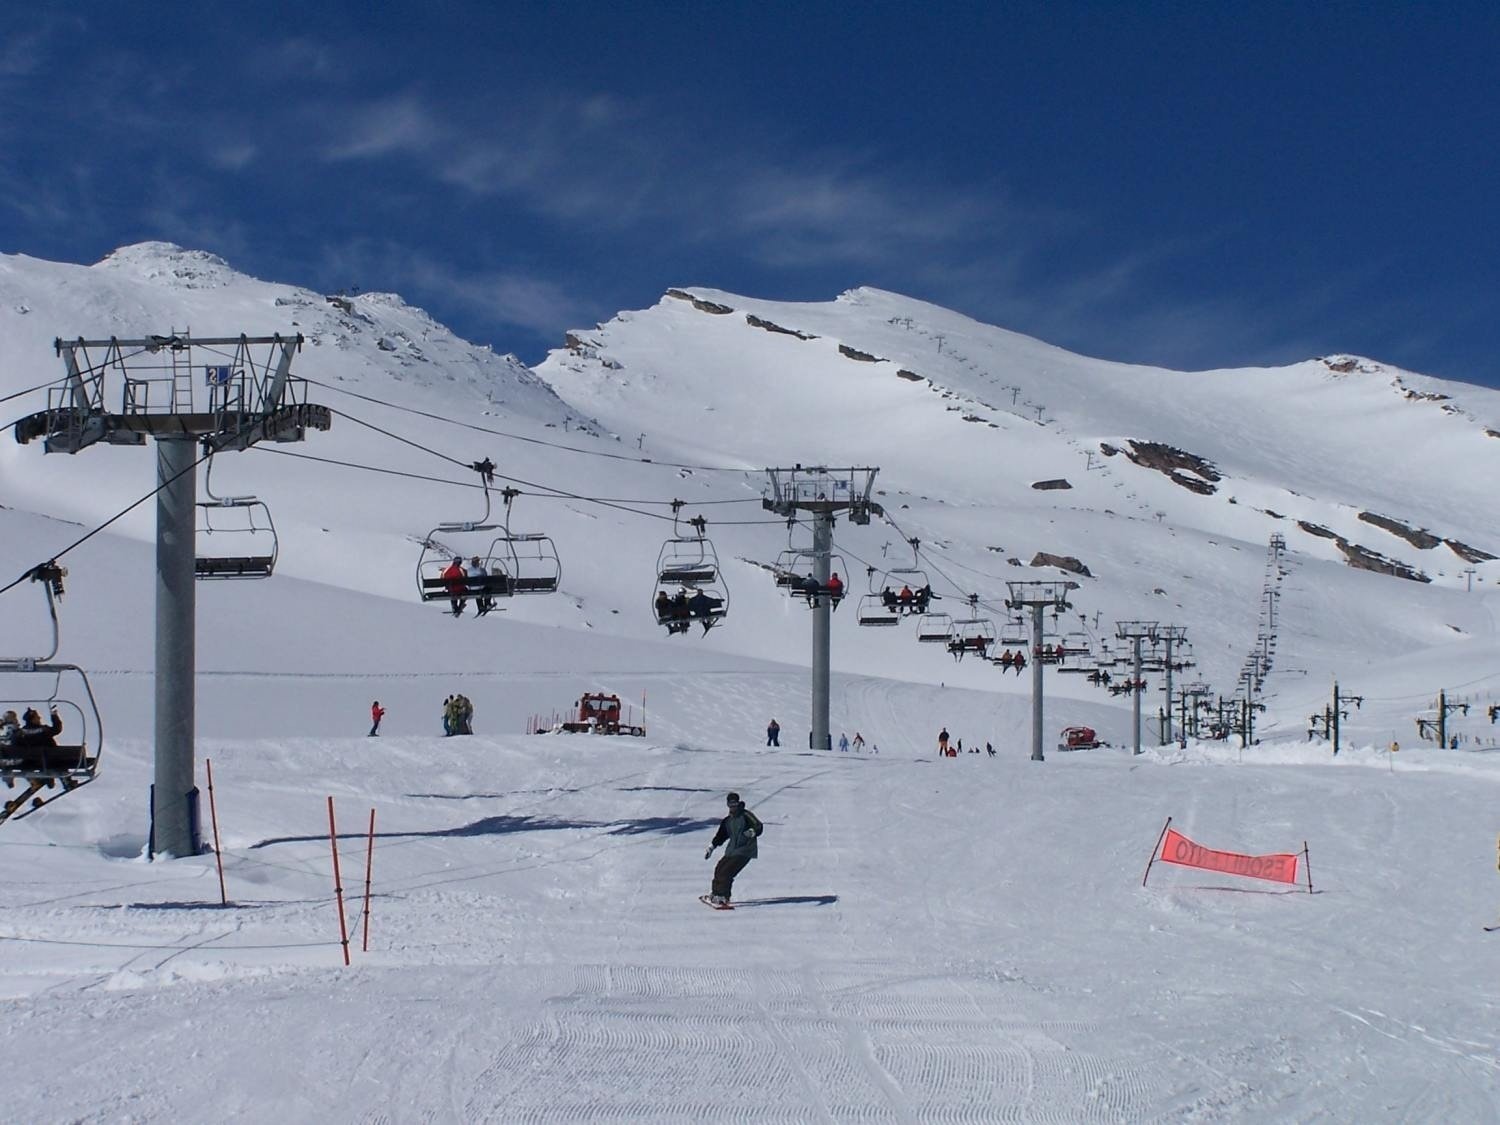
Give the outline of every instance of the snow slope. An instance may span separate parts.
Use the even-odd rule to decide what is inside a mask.
[[[762,302],[702,289],[661,303],[582,332],[535,373],[456,339],[395,296],[322,297],[245,277],[211,256],[148,243],[88,268],[0,257],[0,397],[56,378],[53,336],[304,331],[310,340],[294,367],[340,415],[302,448],[221,457],[214,483],[270,501],[283,544],[272,581],[199,585],[199,756],[213,758],[230,906],[221,908],[211,856],[152,865],[141,860],[150,774],[152,621],[150,504],[68,554],[62,653],[92,671],[108,735],[100,781],[0,831],[0,989],[14,1009],[0,1040],[10,1070],[6,1110],[18,1120],[691,1121],[1493,1120],[1500,1111],[1497,967],[1494,803],[1497,563],[1465,564],[1448,545],[1422,549],[1356,517],[1366,510],[1489,552],[1495,394],[1338,358],[1271,372],[1163,373],[1084,359],[892,294],[859,289],[825,306]],[[1202,675],[1227,694],[1255,631],[1267,536],[1280,530],[1291,546],[1261,745],[1060,754],[1029,762],[1030,681],[914,644],[909,630],[858,630],[846,608],[834,620],[833,726],[881,747],[862,755],[806,751],[808,614],[776,592],[764,570],[788,535],[759,505],[760,466],[814,461],[876,465],[892,525],[836,529],[850,575],[907,561],[902,535],[918,535],[941,595],[1002,600],[1005,579],[1060,576],[1027,564],[1037,550],[1076,555],[1091,568],[1074,597],[1091,630],[1144,616],[1188,625]],[[457,621],[411,597],[417,543],[436,523],[478,516],[483,500],[461,465],[487,455],[522,485],[514,517],[558,540],[565,592]],[[148,451],[94,448],[72,458],[0,443],[0,579],[22,572],[155,487]],[[730,619],[707,637],[662,638],[648,615],[654,564],[673,496],[707,515],[731,584]],[[1314,893],[1159,865],[1139,882],[1166,816],[1206,846],[1253,852],[1310,850]],[[732,787],[768,822],[763,854],[741,877],[734,914],[703,910],[704,848]],[[524,735],[529,720],[598,688],[647,706],[646,740]],[[336,797],[349,913],[359,943],[364,829],[377,809],[370,952],[342,969],[327,834],[326,796]],[[1087,721],[1118,747],[1130,729],[1126,706],[1074,677],[1049,676],[1047,728]],[[1223,478],[1204,496],[1115,453],[1131,440],[1163,442],[1210,460]],[[47,620],[33,585],[0,596],[8,651],[44,651]],[[1333,674],[1365,703],[1346,720],[1344,754],[1304,740]],[[1358,570],[1295,518],[1427,572],[1429,584]],[[1413,724],[1441,687],[1472,708],[1451,718],[1460,750],[1419,746]],[[453,690],[475,700],[477,736],[442,739],[437,710]],[[931,740],[941,726],[998,754],[936,761]],[[362,737],[375,698],[391,709],[378,741]],[[760,745],[769,716],[782,719],[783,748]],[[4,422],[40,405],[36,393],[7,402]],[[816,340],[749,325],[746,313]]]

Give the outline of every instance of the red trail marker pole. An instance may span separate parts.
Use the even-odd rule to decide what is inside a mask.
[[[338,853],[336,839],[336,832],[334,812],[334,798],[330,795],[327,799],[335,892],[337,903],[344,964],[348,966],[350,962],[349,944]]]
[[[375,810],[373,807],[370,811],[364,903],[362,930],[362,952],[368,952],[369,923],[371,892],[371,878],[373,858],[373,844],[375,821]]]
[[[221,905],[228,906],[222,862],[222,855],[216,809],[211,759],[206,759],[207,782],[210,801],[211,818],[215,853],[221,897]]]

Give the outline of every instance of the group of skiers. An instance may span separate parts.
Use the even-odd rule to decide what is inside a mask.
[[[815,576],[810,574],[801,580],[797,588],[798,592],[806,598],[810,607],[817,607],[821,596],[825,594],[829,597],[831,607],[835,610],[845,594],[845,586],[838,573],[834,571],[825,587],[819,584]]]
[[[448,592],[453,616],[462,616],[469,595],[474,594],[477,616],[487,615],[496,605],[494,594],[509,594],[509,576],[498,564],[487,570],[477,554],[466,565],[461,557],[455,556],[440,576]]]
[[[20,717],[15,710],[7,710],[0,717],[0,746],[29,747],[56,747],[56,736],[61,733],[63,725],[57,710],[53,707],[50,711],[50,723],[44,724],[38,711],[28,707]]]
[[[472,735],[473,704],[465,695],[457,694],[446,697],[443,707],[443,726],[445,736],[462,735]]]
[[[926,614],[929,603],[936,596],[932,592],[930,585],[925,585],[914,591],[907,584],[898,592],[894,591],[888,586],[883,589],[881,594],[882,602],[886,609],[903,614]]]
[[[1019,675],[1027,665],[1027,659],[1024,651],[1007,649],[994,661],[1004,670],[1014,670]]]
[[[654,606],[658,622],[666,627],[668,635],[686,632],[694,620],[700,621],[705,635],[716,622],[719,615],[714,612],[723,606],[723,598],[710,595],[701,589],[696,589],[690,596],[685,586],[674,596],[669,596],[665,590],[659,591]]]
[[[957,757],[964,752],[962,739],[951,739],[945,726],[940,731],[938,737],[938,753],[940,757]],[[986,741],[983,751],[990,757],[996,757],[996,751],[990,742]],[[977,745],[970,748],[969,753],[977,754],[981,752]]]

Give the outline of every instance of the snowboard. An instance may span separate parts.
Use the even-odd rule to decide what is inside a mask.
[[[1485,932],[1494,932],[1500,929],[1500,923],[1495,924],[1497,925],[1483,927]]]
[[[734,910],[733,904],[716,904],[712,902],[710,895],[700,895],[698,900],[713,909],[718,910]]]

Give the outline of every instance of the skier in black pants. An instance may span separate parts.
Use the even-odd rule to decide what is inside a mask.
[[[738,793],[730,792],[726,799],[730,811],[722,820],[704,858],[709,859],[720,844],[727,844],[724,854],[715,867],[709,904],[717,906],[729,906],[734,879],[758,853],[757,838],[765,831],[762,822],[746,808]]]

